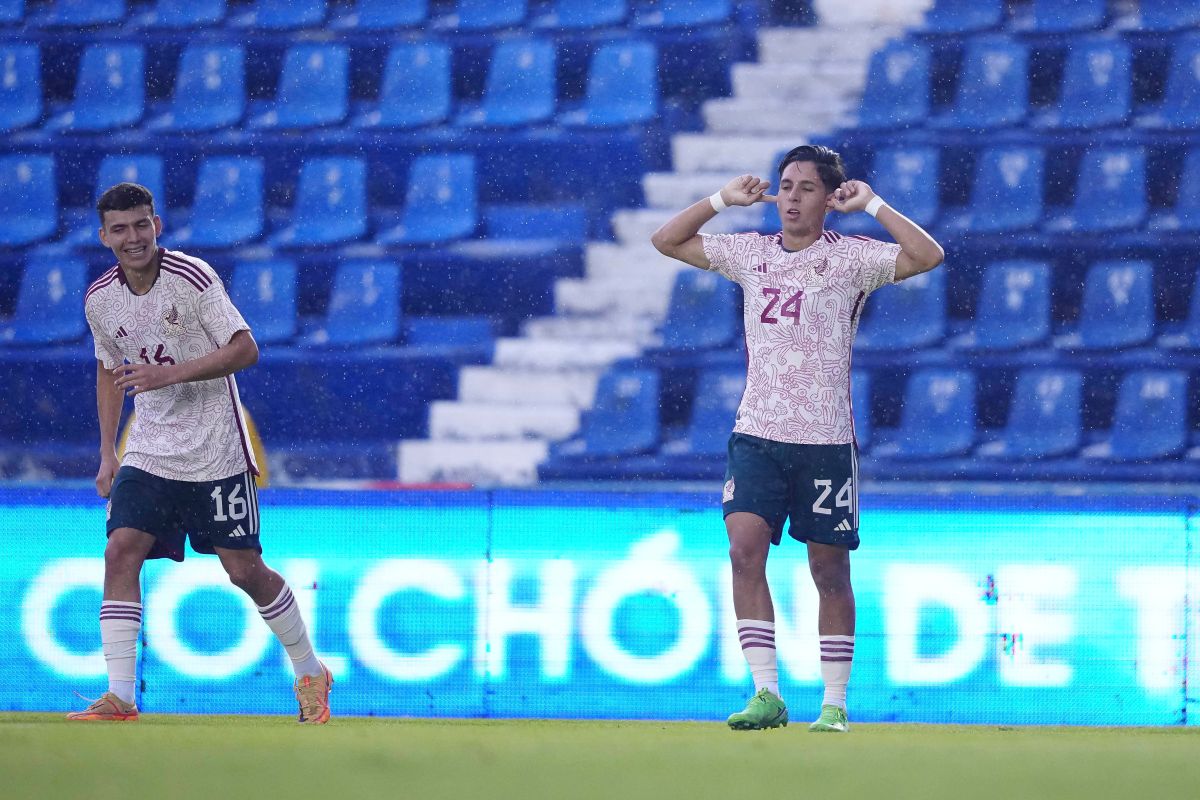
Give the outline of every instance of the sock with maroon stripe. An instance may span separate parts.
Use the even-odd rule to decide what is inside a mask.
[[[846,709],[846,691],[852,664],[855,636],[831,635],[829,636],[820,636],[821,672],[825,687],[824,692],[823,705],[833,705]]]
[[[300,609],[290,589],[285,583],[278,597],[265,607],[257,607],[261,616],[283,645],[291,660],[297,678],[306,675],[316,676],[321,674],[322,668],[314,653]]]
[[[737,623],[742,650],[752,673],[756,692],[764,688],[779,696],[777,657],[775,642],[775,625],[774,621],[739,619]]]
[[[137,643],[140,632],[142,616],[142,604],[134,602],[103,600],[99,614],[102,648],[107,667],[109,682],[108,690],[127,703],[134,703],[135,694]]]

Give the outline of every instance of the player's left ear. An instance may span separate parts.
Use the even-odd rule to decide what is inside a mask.
[[[155,230],[156,238],[162,234],[163,229],[163,225],[160,215],[155,214],[153,218],[154,230]]]

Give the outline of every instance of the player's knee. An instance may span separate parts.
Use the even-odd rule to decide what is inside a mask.
[[[810,563],[810,569],[814,584],[822,596],[840,595],[852,592],[849,567],[845,564],[838,562],[822,562],[816,561]]]
[[[767,553],[756,544],[751,544],[736,542],[730,544],[729,555],[733,571],[738,574],[764,572]]]
[[[236,562],[225,565],[228,578],[231,583],[244,591],[248,591],[256,587],[259,579],[257,565],[251,562]]]
[[[118,571],[134,571],[139,570],[144,559],[144,552],[141,548],[118,537],[110,537],[107,543],[104,555],[106,571],[110,573]]]

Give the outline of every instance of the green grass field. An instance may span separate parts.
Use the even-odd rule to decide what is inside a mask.
[[[59,715],[0,713],[0,798],[205,798],[209,800],[296,798],[476,798],[492,800],[511,798],[913,798],[922,800],[1008,798],[1098,799],[1103,798],[1200,798],[1200,732],[1182,729],[1015,728],[906,725],[856,725],[849,736],[808,734],[805,724],[767,732],[730,732],[723,724],[565,721],[494,721],[337,718],[328,726],[309,728],[282,717],[182,716],[148,715],[134,724],[67,724]]]

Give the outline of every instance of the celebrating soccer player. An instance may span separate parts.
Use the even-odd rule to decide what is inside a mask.
[[[297,602],[283,578],[262,561],[254,461],[233,373],[257,362],[259,352],[250,331],[213,269],[204,261],[157,246],[162,227],[149,189],[123,182],[105,191],[98,201],[101,241],[114,252],[118,263],[93,282],[85,294],[85,314],[95,341],[97,402],[101,444],[96,490],[109,499],[103,597],[99,617],[103,651],[109,675],[109,689],[85,710],[68,715],[68,720],[137,720],[139,712],[135,704],[136,646],[142,619],[139,577],[145,559],[167,557],[182,562],[186,537],[196,552],[217,554],[232,583],[247,593],[285,648],[293,664],[300,723],[322,724],[329,719],[328,697],[334,678],[314,653]],[[125,394],[134,396],[135,415],[122,464],[118,459],[115,442]]]
[[[788,712],[779,692],[773,605],[765,570],[770,544],[779,544],[786,519],[791,537],[807,544],[809,567],[818,593],[821,670],[825,688],[821,712],[809,731],[847,732],[846,691],[854,649],[855,603],[851,585],[849,552],[859,546],[857,454],[850,401],[851,349],[866,297],[877,288],[933,269],[943,261],[943,249],[925,231],[886,203],[863,181],[847,180],[840,155],[827,147],[806,145],[790,150],[779,164],[779,195],[768,195],[769,182],[749,174],[732,179],[722,190],[676,214],[652,236],[653,245],[662,253],[696,267],[715,271],[743,287],[748,363],[746,386],[730,439],[722,502],[732,565],[732,587],[740,641],[757,689],[745,709],[728,717],[730,728],[748,730],[787,726]],[[776,202],[782,229],[778,234],[701,235],[702,226],[730,205],[747,206],[762,202]],[[828,210],[871,213],[895,240],[895,244],[824,230]]]

